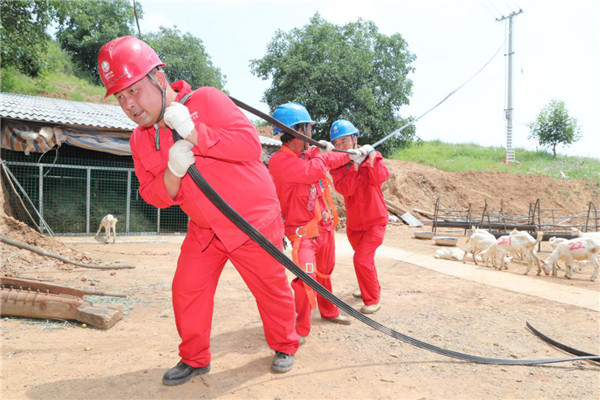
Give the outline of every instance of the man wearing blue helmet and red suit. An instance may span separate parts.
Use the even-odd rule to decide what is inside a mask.
[[[140,183],[140,194],[147,203],[163,209],[177,204],[189,217],[188,231],[182,245],[172,285],[172,296],[176,326],[181,339],[179,347],[180,362],[164,374],[163,383],[167,385],[182,385],[194,376],[209,372],[211,359],[210,338],[215,293],[220,275],[227,261],[231,262],[238,271],[254,296],[263,324],[266,342],[276,352],[271,367],[275,372],[286,372],[292,369],[300,340],[294,328],[294,301],[283,266],[274,259],[223,215],[200,190],[186,171],[193,164],[216,192],[251,224],[273,243],[280,245],[284,237],[278,198],[271,178],[260,158],[262,145],[252,124],[227,95],[213,87],[202,87],[193,91],[188,83],[180,81],[170,84],[161,68],[164,64],[152,48],[138,38],[127,36],[115,39],[103,46],[98,55],[98,71],[107,91],[106,96],[114,95],[127,116],[138,125],[131,136],[130,143],[136,175]],[[174,142],[174,129],[183,139]]]
[[[292,243],[292,257],[295,263],[330,291],[332,290],[331,275],[335,262],[335,247],[334,232],[337,216],[330,194],[331,185],[326,176],[330,169],[342,166],[361,157],[359,150],[350,155],[343,152],[332,152],[334,146],[329,142],[321,141],[325,149],[314,147],[309,148],[307,143],[285,132],[281,137],[282,145],[281,150],[274,154],[269,161],[269,171],[273,178],[282,209],[286,235]],[[297,313],[296,330],[300,337],[300,344],[304,343],[310,331],[311,310],[318,306],[321,316],[325,320],[346,325],[351,323],[349,318],[342,315],[336,306],[315,292],[298,278],[292,281]],[[309,137],[312,135],[311,127],[314,123],[305,107],[299,103],[291,102],[277,107],[272,115],[275,119]],[[274,134],[282,133],[281,129],[274,127]]]
[[[390,174],[384,163],[382,155],[369,145],[360,147],[363,157],[357,161],[353,161],[330,171],[336,190],[344,196],[347,216],[346,230],[348,238],[355,252],[353,262],[360,289],[352,294],[358,298],[362,297],[364,305],[360,310],[366,314],[376,313],[380,308],[380,286],[374,260],[376,249],[382,244],[385,231],[389,218],[382,192],[382,185],[388,178]],[[330,131],[330,139],[336,148],[344,150],[357,149],[358,129],[349,121],[341,119],[333,124]]]

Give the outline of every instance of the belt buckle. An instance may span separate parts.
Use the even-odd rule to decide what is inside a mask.
[[[305,234],[301,234],[300,235],[299,230],[303,228],[305,226],[301,226],[297,228],[296,229],[295,234],[300,238],[304,237],[305,236],[307,235]]]
[[[306,273],[311,274],[309,273],[314,273],[314,267],[313,263],[305,263],[305,268],[304,268]],[[309,267],[310,265],[310,269],[309,271]]]

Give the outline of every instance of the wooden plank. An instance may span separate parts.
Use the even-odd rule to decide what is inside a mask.
[[[398,216],[400,216],[405,213],[405,211],[399,207],[395,205],[389,201],[384,199],[386,205],[389,212]]]
[[[434,217],[434,213],[423,210],[417,209],[418,208],[413,208],[413,211],[429,218],[433,219]]]
[[[79,307],[77,310],[76,320],[86,323],[97,328],[105,330],[110,328],[116,324],[121,319],[123,310],[122,305],[101,305],[87,305]]]
[[[87,295],[122,297],[127,297],[125,294],[119,294],[109,293],[98,291],[91,291],[83,290],[36,281],[8,277],[0,277],[0,283],[2,286],[11,287],[11,285],[15,289],[38,291],[45,293],[60,294],[65,294],[80,297]]]
[[[107,329],[113,326],[122,316],[122,305],[109,305],[99,304],[95,305],[76,296],[53,294],[1,288],[0,293],[0,308],[2,316],[12,316],[43,319],[76,320],[100,329]]]

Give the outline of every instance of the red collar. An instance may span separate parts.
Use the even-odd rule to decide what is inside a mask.
[[[302,154],[302,152],[300,151],[295,151],[286,146],[282,145],[280,149],[281,151],[289,153],[295,155],[296,157],[300,157]]]

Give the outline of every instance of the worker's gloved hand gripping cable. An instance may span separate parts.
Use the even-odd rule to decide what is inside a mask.
[[[305,272],[256,229],[251,225],[228,204],[220,196],[205,180],[196,167],[193,165],[189,167],[188,172],[203,194],[233,223],[286,268],[318,293],[348,314],[369,326],[387,335],[423,349],[449,357],[467,361],[486,364],[509,365],[531,365],[573,361],[578,360],[600,360],[600,356],[595,355],[576,357],[526,360],[488,358],[466,354],[442,348],[405,335],[385,326],[361,313],[331,293]],[[232,98],[235,104],[247,110],[277,126],[285,132],[292,134],[296,137],[301,137],[308,142],[322,148],[320,143],[297,132],[269,116]],[[175,141],[181,139],[174,129],[173,136]]]

